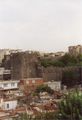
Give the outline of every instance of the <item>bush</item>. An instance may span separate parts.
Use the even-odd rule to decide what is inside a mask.
[[[82,93],[77,90],[72,92],[71,92],[67,95],[65,97],[60,103],[59,106],[59,112],[58,116],[59,120],[82,120]]]
[[[49,94],[53,94],[54,92],[51,88],[46,85],[41,85],[37,87],[35,91],[37,93],[44,92],[48,92]]]

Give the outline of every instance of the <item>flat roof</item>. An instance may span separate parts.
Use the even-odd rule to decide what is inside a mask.
[[[18,80],[7,80],[3,81],[5,80],[0,80],[0,83],[15,83],[16,82],[17,83],[21,81]]]
[[[43,80],[43,78],[27,78],[25,79],[21,79],[24,80]]]

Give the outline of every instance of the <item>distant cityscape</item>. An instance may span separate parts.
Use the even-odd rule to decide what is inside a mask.
[[[34,117],[41,113],[50,112],[50,113],[58,111],[58,104],[61,100],[65,93],[66,95],[69,89],[77,88],[75,87],[78,86],[80,90],[81,89],[82,83],[82,69],[81,65],[82,57],[82,48],[81,44],[76,46],[69,46],[68,48],[68,52],[61,52],[61,51],[54,53],[44,53],[37,51],[23,51],[19,49],[16,50],[12,49],[0,49],[0,110],[1,114],[0,115],[0,119],[7,120],[11,119],[16,118],[16,116],[20,116],[21,113],[26,113],[31,116]]]

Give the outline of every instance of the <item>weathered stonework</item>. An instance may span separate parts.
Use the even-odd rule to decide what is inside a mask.
[[[11,79],[17,80],[21,80],[27,78],[43,78],[44,81],[53,81],[51,80],[58,81],[62,81],[63,84],[67,84],[68,80],[69,81],[71,85],[71,81],[74,81],[75,84],[82,82],[82,71],[79,66],[73,67],[75,66],[69,67],[53,67],[53,66],[45,68],[42,65],[41,67],[40,60],[40,56],[38,56],[38,55],[34,53],[24,52],[20,52],[18,53],[14,53],[10,55],[10,60],[8,59],[3,62],[3,64],[4,62],[3,67],[6,67],[8,70],[8,67],[11,71]],[[75,75],[79,75],[75,78],[71,78],[70,80],[70,77],[65,77],[65,72],[70,72],[70,71],[74,72]]]
[[[30,54],[27,52],[23,52],[19,53],[13,54],[11,56],[11,69],[12,79],[20,79],[27,78],[31,78],[35,77],[34,78],[38,77],[42,77],[41,76],[40,72],[41,73],[38,64],[39,66],[39,61],[37,56],[34,54]]]

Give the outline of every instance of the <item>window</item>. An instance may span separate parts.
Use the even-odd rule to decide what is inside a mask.
[[[12,88],[14,85],[15,87],[15,83],[11,83]]]
[[[7,104],[7,108],[9,108],[9,104]]]
[[[6,83],[5,82],[4,87],[7,87],[9,85]]]
[[[26,81],[27,84],[29,84],[29,81]]]
[[[32,80],[32,83],[35,84],[35,80]]]

